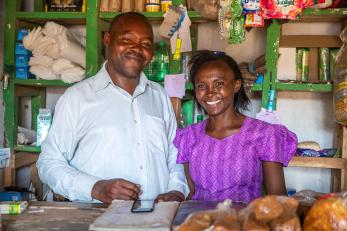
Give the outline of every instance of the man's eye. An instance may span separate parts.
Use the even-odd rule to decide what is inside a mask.
[[[132,41],[128,38],[123,38],[123,42],[128,43],[130,43]]]
[[[152,44],[148,43],[142,43],[142,46],[146,48],[151,48],[152,46]]]
[[[201,89],[202,89],[206,86],[203,84],[198,84],[197,83],[196,88]]]
[[[222,82],[218,82],[217,81],[216,86],[220,87],[218,86],[223,86],[225,84]]]

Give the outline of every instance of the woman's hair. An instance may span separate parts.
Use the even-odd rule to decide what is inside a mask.
[[[196,52],[188,63],[191,65],[190,72],[190,76],[193,83],[193,90],[195,91],[195,80],[197,73],[202,65],[209,62],[214,61],[218,61],[220,60],[226,63],[230,68],[232,70],[236,80],[240,79],[241,83],[240,90],[235,94],[234,101],[234,107],[235,111],[239,112],[243,110],[247,110],[250,103],[250,101],[245,91],[244,86],[244,82],[239,68],[235,60],[231,57],[227,55],[223,52],[217,52],[206,50],[202,50]],[[194,94],[196,100],[196,96],[194,92]]]

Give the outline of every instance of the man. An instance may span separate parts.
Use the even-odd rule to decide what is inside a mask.
[[[72,200],[92,201],[93,199],[108,203],[115,199],[133,200],[138,198],[145,199],[156,199],[160,201],[167,201],[171,200],[182,201],[188,190],[185,179],[183,167],[176,164],[177,150],[172,143],[176,127],[175,116],[169,99],[160,85],[148,80],[141,70],[152,60],[153,52],[153,33],[151,25],[143,15],[133,12],[122,14],[114,18],[107,33],[104,37],[104,43],[108,51],[108,60],[96,75],[75,85],[67,90],[57,103],[52,126],[46,139],[42,145],[42,152],[37,163],[40,178],[56,192]]]

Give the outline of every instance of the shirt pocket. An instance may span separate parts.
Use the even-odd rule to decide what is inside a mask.
[[[166,161],[166,158],[168,154],[168,139],[166,134],[166,130],[165,121],[162,119],[158,117],[154,116],[146,115],[146,119],[147,131],[145,131],[145,137],[147,137],[148,150],[151,155],[164,158]]]

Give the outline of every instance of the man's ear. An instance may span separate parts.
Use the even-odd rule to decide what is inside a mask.
[[[236,81],[235,79],[234,93],[236,93],[240,90],[241,86],[241,79],[237,79]]]
[[[106,48],[108,48],[110,43],[111,36],[109,32],[106,32],[104,35],[103,41]]]

